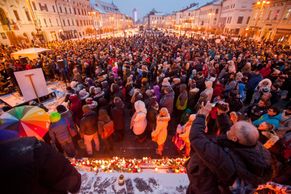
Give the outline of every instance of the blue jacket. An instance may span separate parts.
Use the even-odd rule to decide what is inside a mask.
[[[254,91],[257,86],[262,79],[263,79],[261,75],[260,74],[258,75],[252,75],[250,79],[247,84],[247,90],[251,90]]]
[[[271,117],[271,115],[270,117],[267,113],[263,115],[258,119],[253,122],[254,125],[257,126],[264,122],[270,123],[271,124],[277,129],[279,127],[281,119],[282,119],[282,114],[278,114],[278,115]]]

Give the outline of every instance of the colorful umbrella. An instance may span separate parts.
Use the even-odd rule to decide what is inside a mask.
[[[50,123],[49,115],[42,109],[36,106],[21,106],[12,109],[7,112],[3,113],[0,117],[0,130],[4,129],[7,130],[15,130],[17,131],[19,136],[21,137],[28,136],[33,136],[39,139],[43,139],[42,138],[48,131]]]

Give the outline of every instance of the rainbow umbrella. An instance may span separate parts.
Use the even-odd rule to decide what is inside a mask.
[[[50,123],[49,115],[42,109],[36,106],[21,106],[12,109],[4,113],[0,116],[0,130],[15,130],[17,131],[19,136],[22,137],[29,136],[33,136],[39,139],[43,139],[42,138],[48,131]]]

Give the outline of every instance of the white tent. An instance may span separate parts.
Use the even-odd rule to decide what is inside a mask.
[[[38,54],[45,52],[50,51],[50,49],[42,48],[30,48],[26,49],[20,50],[11,54],[11,56],[15,59],[19,59],[19,57],[28,57],[30,59],[34,59],[38,58]]]

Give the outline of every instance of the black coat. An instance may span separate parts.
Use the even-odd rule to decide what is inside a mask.
[[[239,145],[226,139],[212,140],[207,138],[204,132],[205,126],[205,115],[197,115],[196,119],[193,124],[190,133],[191,150],[192,150],[191,158],[187,164],[187,174],[190,181],[190,184],[186,193],[197,194],[213,194],[228,193],[224,190],[229,186],[232,185],[235,179],[239,177],[246,181],[250,181],[254,188],[259,184],[265,181],[265,177],[269,178],[269,174],[262,173],[264,170],[269,172],[271,168],[270,153],[266,150],[265,150],[261,144],[257,144],[256,146],[250,147]],[[224,188],[223,192],[221,188]]]
[[[113,121],[115,129],[118,130],[124,130],[125,128],[125,112],[124,105],[116,106],[112,107],[111,112],[111,117]]]
[[[1,193],[34,194],[44,194],[48,193],[53,194],[65,193],[69,192],[73,193],[79,190],[81,183],[81,176],[78,172],[63,155],[53,149],[52,147],[45,143],[40,141],[33,137],[27,137],[8,141],[4,143],[0,143],[0,167]]]

